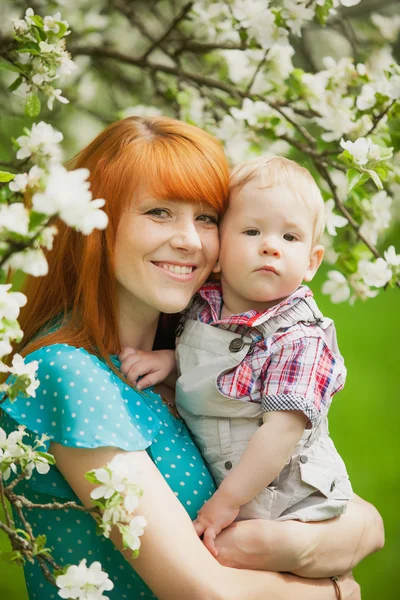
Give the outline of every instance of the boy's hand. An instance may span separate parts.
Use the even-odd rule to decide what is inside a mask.
[[[210,500],[206,502],[200,510],[194,524],[196,531],[199,536],[203,534],[203,543],[214,557],[217,557],[218,551],[215,545],[215,539],[218,534],[232,523],[238,515],[240,507],[231,505],[227,498],[218,493],[218,490]]]
[[[161,382],[176,369],[175,354],[173,350],[163,350],[150,352],[146,352],[128,347],[124,347],[119,355],[121,363],[120,369],[124,376],[138,389],[143,389]],[[141,378],[138,382],[139,376]]]

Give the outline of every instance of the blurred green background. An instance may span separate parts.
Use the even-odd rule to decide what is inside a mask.
[[[400,492],[400,438],[398,430],[400,421],[399,346],[400,333],[399,318],[399,291],[390,290],[365,303],[358,302],[355,306],[343,305],[332,305],[328,299],[319,292],[324,277],[325,266],[312,285],[317,300],[323,312],[335,320],[341,350],[345,358],[348,370],[348,378],[345,388],[336,398],[331,409],[330,426],[332,436],[347,465],[354,489],[359,495],[373,503],[379,510],[384,518],[386,530],[386,545],[382,551],[367,558],[355,571],[356,578],[361,585],[363,600],[398,600],[400,596],[400,570],[397,563],[400,551],[400,522],[396,507]],[[22,569],[0,562],[0,600],[27,600]],[[0,531],[0,547],[2,551],[8,550],[7,537]]]

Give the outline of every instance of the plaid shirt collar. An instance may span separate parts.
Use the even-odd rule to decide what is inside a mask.
[[[249,310],[249,311],[221,319],[220,316],[223,302],[222,297],[222,291],[220,282],[211,282],[206,284],[200,289],[198,293],[208,305],[212,316],[212,324],[226,324],[245,325],[249,327],[255,327],[263,323],[273,317],[284,312],[302,299],[313,297],[312,291],[306,286],[301,286],[296,290],[287,298],[272,307],[261,313],[255,310]]]

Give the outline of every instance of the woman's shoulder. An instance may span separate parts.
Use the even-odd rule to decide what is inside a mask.
[[[40,383],[33,398],[18,397],[14,403],[6,402],[3,408],[15,421],[37,434],[46,433],[52,441],[56,441],[65,445],[90,448],[106,445],[116,446],[129,451],[148,448],[160,428],[160,421],[151,403],[145,396],[125,383],[112,368],[98,357],[81,348],[74,347],[67,344],[54,344],[40,348],[26,356],[26,362],[38,361],[37,376]],[[110,357],[117,369],[119,364],[115,358]]]
[[[58,343],[44,346],[43,346],[26,355],[25,359],[27,363],[32,360],[37,360],[41,364],[48,366],[57,366],[66,360],[72,364],[78,362],[83,366],[100,366],[100,362],[109,369],[111,370],[109,366],[100,359],[97,355],[90,353],[85,349],[81,347],[77,347],[66,343]]]

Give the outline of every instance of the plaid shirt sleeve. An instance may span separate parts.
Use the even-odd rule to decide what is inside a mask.
[[[262,407],[264,411],[291,410],[300,410],[306,415],[313,427],[319,422],[321,414],[326,414],[330,404],[332,396],[343,387],[346,373],[343,360],[340,355],[334,355],[321,337],[303,336],[277,346],[276,351],[272,353],[263,368],[263,380]]]

